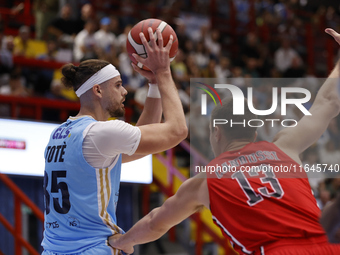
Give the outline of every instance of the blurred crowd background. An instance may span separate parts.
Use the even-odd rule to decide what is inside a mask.
[[[95,1],[81,0],[32,0],[29,12],[34,18],[34,23],[28,25],[20,21],[20,16],[27,12],[21,0],[0,1],[0,8],[10,8],[10,14],[3,14],[0,18],[0,94],[24,97],[41,97],[72,101],[78,101],[74,92],[64,87],[60,82],[61,70],[17,64],[18,59],[46,61],[46,65],[56,62],[79,62],[87,59],[98,58],[107,60],[119,69],[125,87],[129,92],[126,103],[130,121],[135,122],[141,112],[148,90],[147,81],[132,69],[126,49],[126,41],[127,35],[132,26],[141,20],[152,17],[162,19],[172,26],[176,32],[179,42],[179,49],[176,58],[171,64],[174,79],[190,126],[190,132],[198,133],[199,138],[190,142],[203,155],[209,155],[207,134],[200,126],[199,108],[192,109],[190,102],[190,78],[215,78],[222,83],[228,81],[246,91],[247,79],[260,78],[292,78],[296,86],[307,88],[311,92],[313,100],[324,78],[328,75],[337,58],[337,46],[329,42],[324,30],[327,26],[340,32],[340,21],[339,4],[334,1],[290,0],[151,0],[127,0],[121,1],[99,0]],[[301,157],[304,163],[310,166],[318,163],[332,165],[339,170],[340,158],[340,117],[333,120],[320,141],[307,150]],[[336,191],[340,189],[339,178],[335,178],[340,172],[329,172],[316,174],[311,179],[311,184],[321,207],[335,197]],[[259,92],[255,96],[255,103],[259,109],[268,109],[271,105],[272,84],[260,83],[256,86]],[[282,127],[265,125],[259,132],[259,139],[270,141]],[[50,112],[43,115],[43,120],[61,122],[57,115]],[[10,117],[9,106],[0,104],[0,117]],[[297,120],[302,117],[302,111],[291,109],[290,116]],[[189,115],[198,117],[194,121],[189,123]],[[179,149],[178,156],[188,156]],[[186,165],[190,161],[184,160],[182,164]]]

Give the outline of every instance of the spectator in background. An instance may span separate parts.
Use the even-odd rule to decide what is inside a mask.
[[[130,97],[132,97],[133,99],[134,94],[138,88],[142,87],[145,82],[145,78],[141,75],[135,71],[133,70],[131,74],[131,75],[126,76],[128,75],[121,74],[121,77],[125,88],[128,92],[127,98]],[[131,94],[131,96],[128,95]],[[144,101],[146,98],[145,96],[145,98]]]
[[[175,81],[176,87],[178,91],[179,97],[183,106],[184,113],[185,112],[187,112],[190,106],[190,98],[188,94],[182,87],[179,83]]]
[[[305,70],[302,64],[302,63],[301,59],[297,56],[292,59],[292,61],[291,66],[283,73],[283,77],[288,78],[300,78],[305,76]]]
[[[1,83],[2,85],[10,83],[9,82],[9,75],[13,69],[14,68],[13,55],[14,49],[14,45],[13,40],[14,42],[14,37],[12,36],[5,36],[7,37],[3,37],[1,51],[2,52],[4,53],[4,57],[6,55],[8,55],[8,60],[7,57],[4,61],[4,63],[5,63],[12,67],[11,68],[3,69],[3,71],[8,72],[3,75],[1,77]]]
[[[9,50],[13,56],[14,50],[14,37],[12,36],[5,36],[4,38],[3,36],[2,47],[3,48]]]
[[[16,68],[17,69],[13,70],[9,76],[9,78],[5,84],[1,85],[0,86],[0,95],[17,96],[27,96],[30,94],[28,90],[24,87],[22,79],[20,73],[20,69]],[[4,105],[0,104],[0,116],[3,117],[10,117],[11,115],[11,110],[9,105],[8,104],[4,104]]]
[[[35,16],[35,26],[36,38],[37,40],[41,40],[43,39],[49,23],[57,16],[59,9],[59,0],[34,0],[33,3],[33,9]]]
[[[236,65],[233,69],[232,67],[232,73],[231,84],[235,85],[244,90],[245,86],[245,81],[243,71],[241,67],[237,66]]]
[[[305,57],[306,55],[306,42],[305,44],[306,34],[305,25],[302,20],[296,17],[290,22],[290,26],[287,27],[286,32],[293,43],[292,44],[293,48],[296,50],[299,55]]]
[[[121,46],[121,51],[118,57],[119,63],[119,70],[121,70],[121,75],[124,76],[131,76],[133,72],[133,69],[131,65],[131,61],[128,55],[125,44]]]
[[[332,6],[328,6],[326,13],[326,17],[325,15],[326,21],[326,26],[335,29],[337,28],[340,20],[339,21],[339,16],[336,12],[335,8]]]
[[[331,179],[330,184],[332,192],[331,193],[331,199],[323,209],[323,212],[320,221],[322,225],[325,230],[330,243],[340,243],[340,216],[339,218],[340,212],[340,177],[338,174],[337,178]]]
[[[83,1],[75,0],[59,0],[59,6],[61,7],[66,5],[66,4],[70,5],[72,10],[71,17],[72,20],[76,20],[80,18],[81,8],[80,8],[83,3],[84,5]]]
[[[208,33],[204,40],[205,46],[206,48],[209,52],[212,57],[217,58],[220,54],[221,50],[221,46],[219,42],[220,36],[220,34],[218,30],[216,29],[214,29],[210,32],[212,33]]]
[[[24,85],[23,78],[21,75],[21,71],[18,67],[14,69],[13,70],[10,75],[9,84],[1,86],[0,90],[0,94],[4,95],[21,96],[28,96],[32,94],[30,90],[28,90]]]
[[[136,8],[134,1],[130,0],[120,1],[121,20],[123,27],[125,27],[129,24],[134,24],[135,22],[135,17],[134,19],[135,14],[139,11]],[[167,20],[161,19],[165,21]]]
[[[274,7],[275,14],[283,21],[287,20],[289,13],[287,6],[288,5],[284,2],[286,1],[277,1],[279,2],[275,4]]]
[[[101,19],[100,24],[100,29],[96,32],[94,33],[94,37],[96,41],[96,46],[97,44],[98,48],[105,52],[109,52],[111,48],[111,47],[115,47],[115,43],[116,39],[115,36],[110,30],[111,19],[109,17],[105,17]]]
[[[115,38],[119,35],[119,19],[115,16],[110,16],[110,23],[109,28],[110,32],[114,34]]]
[[[337,117],[330,121],[330,123],[327,129],[320,138],[317,143],[319,147],[325,147],[327,142],[331,139],[334,143],[337,149],[339,149],[340,133],[338,126],[338,122],[340,119],[339,117]],[[315,94],[312,94],[312,99],[314,95]]]
[[[97,49],[96,41],[94,35],[95,30],[96,32],[96,25],[95,21],[91,20],[89,20],[85,25],[84,29],[77,34],[74,41],[74,60],[78,62],[83,60],[97,58],[96,47]]]
[[[298,56],[297,52],[293,49],[292,49],[290,45],[290,41],[286,38],[282,40],[281,46],[275,53],[275,65],[278,70],[282,73],[284,73],[287,69],[291,67],[293,62],[294,58],[298,57]]]
[[[11,51],[9,50],[8,49],[6,44],[3,46],[4,43],[3,42],[4,34],[2,29],[0,29],[0,75],[7,73],[10,73],[13,67],[13,57]],[[2,45],[3,47],[1,47]]]
[[[317,164],[321,164],[320,163],[318,152],[316,148],[312,147],[308,149],[303,153],[303,164],[301,165],[308,167],[308,169],[317,169]],[[310,185],[312,189],[315,194],[318,190],[318,187],[325,177],[324,173],[320,171],[321,172],[313,171],[306,171],[309,181]]]
[[[274,13],[274,5],[272,0],[260,0],[262,1],[257,1],[255,4],[256,15],[257,14],[259,14],[264,12],[267,11],[271,13]]]
[[[340,149],[340,131],[338,125],[337,118],[334,118],[330,123],[328,127],[327,132],[329,136],[329,139],[333,141],[336,148],[336,149]]]
[[[324,180],[319,183],[317,191],[317,202],[318,206],[321,210],[330,202],[331,198],[331,193],[328,189],[327,185],[326,184],[326,180]]]
[[[21,26],[19,30],[19,35],[15,37],[13,42],[14,44],[14,55],[21,56],[23,56],[29,58],[35,57],[35,54],[34,49],[32,45],[34,40],[30,39],[30,30],[28,26]]]
[[[58,51],[58,46],[57,42],[53,40],[49,40],[48,42],[47,40],[47,52],[43,54],[40,54],[37,58],[37,59],[49,61],[55,61]]]
[[[82,28],[79,31],[79,25],[78,27],[76,21],[71,19],[72,11],[71,5],[67,4],[62,7],[61,11],[60,16],[51,21],[51,22],[48,27],[48,31],[50,39],[57,39],[62,41],[68,44],[72,44],[75,36],[76,36],[76,34],[80,32]]]
[[[98,59],[100,59],[105,60],[109,62],[115,66],[120,66],[120,61],[119,61],[117,48],[113,46],[112,48],[111,46],[108,52],[101,51],[103,50],[98,50]],[[129,65],[129,69],[132,69],[131,66],[132,65]]]
[[[248,57],[250,58],[246,58],[246,64],[244,69],[243,72],[245,75],[249,75],[250,77],[257,78],[259,77],[259,74],[257,70],[258,66],[258,60],[256,58]]]
[[[340,154],[340,150],[336,149],[336,146],[333,140],[328,140],[328,142],[326,142],[325,146],[321,146],[319,147],[320,163],[323,164],[327,164],[329,167],[330,165],[333,167],[333,171],[329,171],[325,172],[325,175],[329,177],[333,177],[338,173],[334,172],[334,167],[339,164]]]
[[[225,56],[221,56],[219,60],[219,64],[215,66],[215,70],[216,76],[218,79],[220,83],[225,83],[227,82],[227,78],[231,77],[232,74],[230,70],[231,64],[230,60],[229,58]]]
[[[194,51],[194,43],[191,39],[187,39],[189,40],[186,40],[184,44],[184,48],[181,48],[186,55],[192,54]]]
[[[202,73],[203,77],[208,78],[216,78],[217,76],[215,71],[216,67],[216,60],[212,58],[209,61],[208,65],[204,70],[203,68]]]
[[[87,22],[87,21],[94,20],[96,23],[97,21],[96,14],[93,8],[92,4],[88,3],[85,3],[81,8],[81,16],[79,20],[77,20],[77,26],[80,32],[80,30],[82,30]]]
[[[236,9],[237,19],[238,23],[239,21],[239,26],[236,28],[240,31],[245,28],[249,21],[249,14],[248,16],[250,5],[249,1],[243,0],[233,0],[234,5]]]
[[[126,42],[129,31],[132,29],[132,25],[127,25],[124,29],[123,33],[120,34],[117,38],[116,43],[116,47],[117,47],[119,52],[123,51],[123,48],[127,47],[126,46]]]
[[[173,77],[184,87],[186,87],[188,85],[189,79],[188,74],[187,67],[184,61],[185,57],[185,56],[182,50],[180,49],[179,48],[176,57],[171,63],[171,68],[173,72]]]
[[[40,95],[44,95],[49,91],[53,78],[54,74],[54,70],[52,69],[37,69],[35,73],[36,75],[35,80],[33,84],[35,93]],[[55,61],[58,51],[58,46],[57,42],[53,40],[49,40],[47,43],[47,52],[38,56],[37,59],[41,60],[50,61]]]
[[[270,51],[267,45],[265,44],[263,44],[259,46],[259,51],[260,57],[258,60],[258,71],[260,76],[263,77],[271,77],[271,71],[273,67],[273,59],[270,55]]]
[[[313,15],[312,22],[313,22],[313,26],[319,29],[323,28],[326,24],[325,25],[326,7],[324,5],[320,5],[316,11]]]
[[[242,55],[241,54],[242,62],[244,62],[240,64],[246,65],[248,57],[249,58],[253,58],[258,60],[260,57],[259,47],[257,35],[251,32],[247,34],[246,41],[243,46],[242,46],[240,51]]]
[[[187,70],[189,78],[194,78],[201,77],[201,71],[198,67],[195,62],[194,55],[192,54],[187,56],[186,61]]]
[[[203,155],[207,156],[211,154],[210,151],[208,144],[209,144],[209,136],[205,135],[209,132],[209,127],[205,118],[201,113],[201,109],[200,105],[191,105],[190,112],[190,122],[188,122],[188,126],[190,131],[190,145],[194,147],[196,149]]]
[[[178,19],[176,25],[176,30],[175,28],[177,38],[178,40],[178,44],[179,48],[184,49],[185,47],[185,42],[190,39],[186,33],[186,26],[184,22],[180,19]]]
[[[50,85],[50,92],[49,90],[46,94],[46,97],[50,98],[59,99],[70,101],[79,101],[79,100],[74,91],[72,88],[68,88],[63,85],[60,79],[53,79]],[[53,115],[52,119],[48,118],[50,120],[54,119],[53,118],[58,120],[58,118],[54,116]]]
[[[144,106],[148,91],[149,87],[145,82],[144,85],[140,87],[135,91],[134,95],[134,99],[137,104],[139,104],[139,106]],[[141,109],[142,108],[138,109],[141,110]]]
[[[3,16],[3,15],[0,14],[0,30],[2,30],[3,31],[5,27]]]
[[[203,68],[207,67],[207,66],[209,62],[209,54],[205,47],[205,46],[203,41],[199,41],[196,46],[196,50],[193,54],[195,61],[195,62],[199,68]]]

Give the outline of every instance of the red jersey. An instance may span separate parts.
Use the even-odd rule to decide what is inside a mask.
[[[209,163],[207,170],[207,181],[210,199],[210,208],[215,224],[220,227],[225,237],[229,239],[235,250],[242,254],[262,254],[265,247],[283,239],[307,239],[316,237],[325,238],[325,233],[319,222],[320,210],[314,197],[305,172],[297,163],[272,143],[261,141],[263,142],[251,143],[236,151],[228,151],[223,153]],[[218,168],[223,169],[223,174],[217,172]],[[215,167],[215,172],[211,171]]]

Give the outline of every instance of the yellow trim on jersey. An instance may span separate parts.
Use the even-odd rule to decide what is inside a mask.
[[[101,209],[100,216],[103,217],[104,215],[106,206],[105,205],[105,196],[104,192],[103,175],[103,169],[99,169],[100,185],[100,191],[101,205]]]
[[[119,233],[121,233],[120,228],[111,221],[108,213],[107,210],[108,205],[110,200],[111,192],[111,188],[109,174],[110,172],[108,168],[103,169],[101,167],[100,169],[96,169],[96,174],[98,189],[98,203],[99,215],[107,227],[111,228],[112,234]],[[112,255],[117,255],[121,254],[119,250],[110,246],[112,253]]]
[[[105,170],[101,169],[98,170],[99,174],[99,185],[100,199],[99,208],[100,213],[99,215],[102,219],[105,224],[115,233],[121,233],[120,229],[117,225],[112,222],[107,211],[107,208],[110,200],[111,192],[111,188],[109,176],[109,170],[110,169],[106,168],[104,169]]]
[[[107,186],[106,184],[106,188],[107,196],[108,196],[107,201],[110,201],[111,190],[111,186],[109,180],[109,172],[108,168],[104,169],[106,170],[105,179]],[[106,213],[106,218],[108,222],[109,220],[109,213],[108,215],[107,211],[105,211]],[[107,206],[106,207],[107,209]]]

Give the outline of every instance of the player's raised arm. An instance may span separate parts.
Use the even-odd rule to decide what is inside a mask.
[[[151,71],[147,71],[139,68],[133,63],[131,63],[135,71],[139,73],[147,79],[149,83],[149,88],[147,97],[144,106],[143,110],[136,124],[136,126],[141,126],[154,123],[158,123],[161,121],[162,113],[162,107],[160,94],[155,76]]]
[[[273,141],[277,146],[285,151],[289,155],[298,155],[318,140],[323,133],[327,128],[331,119],[338,115],[340,110],[340,102],[337,88],[339,81],[339,63],[337,63],[334,69],[320,89],[310,110],[311,115],[304,116],[298,123],[296,127],[288,127],[278,133]],[[326,29],[326,33],[330,34],[340,45],[340,35],[332,29]]]
[[[148,55],[147,59],[144,59],[135,54],[133,55],[137,61],[148,67],[154,74],[157,81],[158,87],[161,95],[161,99],[165,122],[145,125],[139,127],[141,131],[141,140],[135,154],[147,154],[160,152],[175,146],[187,136],[187,128],[182,105],[178,95],[178,92],[171,76],[169,53],[173,39],[171,35],[167,46],[163,46],[163,40],[162,35],[159,29],[157,29],[157,44],[151,28],[149,28],[150,43],[148,43],[143,33],[140,34],[141,39]]]
[[[133,63],[131,63],[135,71],[139,73],[147,79],[149,83],[149,88],[146,100],[144,106],[143,110],[135,126],[141,126],[150,124],[155,123],[160,123],[162,118],[162,107],[161,98],[157,83],[155,76],[151,71],[147,71],[139,68]],[[148,154],[136,154],[136,153],[130,156],[126,154],[122,154],[122,162],[124,163],[132,161],[143,157]]]

